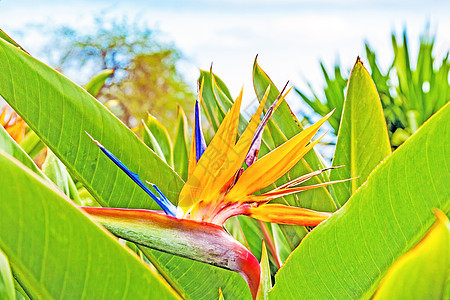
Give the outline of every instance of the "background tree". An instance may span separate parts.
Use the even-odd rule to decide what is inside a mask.
[[[110,21],[103,18],[95,18],[95,30],[88,32],[81,32],[67,26],[62,26],[53,30],[53,37],[51,43],[45,47],[45,53],[52,60],[55,67],[64,73],[75,70],[89,78],[100,71],[106,69],[112,69],[114,73],[99,92],[97,98],[101,101],[129,126],[137,126],[139,119],[146,118],[147,113],[158,116],[164,124],[175,124],[176,116],[176,105],[180,104],[185,108],[193,107],[194,96],[191,89],[178,72],[176,65],[182,58],[180,51],[173,45],[160,41],[156,32],[145,26],[139,25],[137,21],[117,20]],[[171,128],[176,126],[167,126]]]

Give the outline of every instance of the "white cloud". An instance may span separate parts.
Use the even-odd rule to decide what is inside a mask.
[[[437,53],[442,56],[450,49],[450,33],[445,29],[450,27],[450,22],[445,13],[446,9],[434,10],[431,4],[427,10],[422,6],[415,8],[413,2],[399,1],[391,3],[393,10],[388,6],[376,5],[374,1],[370,2],[371,9],[360,6],[353,10],[347,9],[354,3],[364,3],[360,1],[345,1],[340,10],[338,1],[332,0],[319,1],[323,8],[319,10],[311,1],[301,1],[285,0],[281,2],[249,0],[244,3],[234,0],[234,6],[258,4],[259,9],[254,11],[234,9],[216,10],[206,4],[214,2],[195,1],[197,9],[189,9],[181,4],[179,10],[141,2],[130,2],[126,4],[114,4],[114,8],[104,2],[75,5],[76,2],[49,4],[45,1],[39,4],[32,2],[26,6],[21,6],[11,1],[0,2],[0,27],[8,31],[24,28],[24,24],[40,22],[62,23],[81,28],[92,25],[92,16],[105,8],[117,15],[127,14],[139,17],[150,25],[157,27],[180,48],[189,60],[189,64],[183,64],[184,73],[194,88],[198,73],[197,68],[209,69],[210,63],[214,62],[214,71],[228,84],[233,95],[237,94],[244,83],[247,99],[253,98],[251,79],[252,66],[255,55],[259,53],[259,62],[277,84],[281,85],[290,79],[295,85],[305,88],[305,79],[310,82],[317,88],[323,84],[318,61],[322,59],[330,70],[338,56],[343,66],[350,68],[358,55],[364,56],[363,41],[367,40],[376,51],[384,68],[392,58],[390,35],[392,29],[399,31],[406,24],[410,38],[410,45],[414,53],[417,49],[418,37],[428,19],[432,22],[432,29],[437,26]],[[29,50],[39,44],[39,36],[25,36],[21,42]],[[276,2],[287,9],[291,3],[297,5],[291,10],[271,10]],[[300,101],[292,95],[289,101],[296,102]],[[226,2],[219,1],[220,6]],[[302,10],[302,2],[306,6]]]

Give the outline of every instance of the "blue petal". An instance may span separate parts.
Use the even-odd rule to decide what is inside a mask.
[[[91,138],[97,145],[106,155],[109,158],[121,169],[140,187],[161,207],[166,214],[175,217],[177,208],[169,201],[155,185],[153,185],[161,197],[157,197],[139,178],[139,175],[132,172],[118,159],[109,151],[105,148],[97,141],[90,136]]]
[[[206,144],[201,127],[201,126],[199,102],[197,99],[195,106],[195,124],[194,128],[195,132],[195,145],[196,157],[197,161],[198,161],[206,149]]]

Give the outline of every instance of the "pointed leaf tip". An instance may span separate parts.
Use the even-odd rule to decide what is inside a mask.
[[[283,94],[289,83],[287,80],[287,83],[269,108],[257,128],[254,134],[250,148],[247,155],[245,159],[245,163],[249,166],[253,164],[256,160],[260,149],[263,131],[268,121],[272,115],[282,102],[287,94],[289,93],[292,88],[287,91],[283,96]],[[270,92],[271,85],[269,84],[261,102],[263,108]],[[259,110],[258,108],[257,114]]]

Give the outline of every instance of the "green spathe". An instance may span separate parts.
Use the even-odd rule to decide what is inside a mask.
[[[22,164],[4,152],[0,150],[0,168],[5,175],[0,182],[0,210],[2,214],[0,221],[0,247],[8,257],[15,276],[30,297],[34,299],[62,299],[66,298],[87,299],[152,299],[152,293],[157,293],[163,299],[178,299],[177,295],[160,276],[142,263],[138,258],[115,241],[114,237],[95,224],[56,189],[49,187],[48,183],[33,173]],[[16,230],[24,227],[28,230]]]

